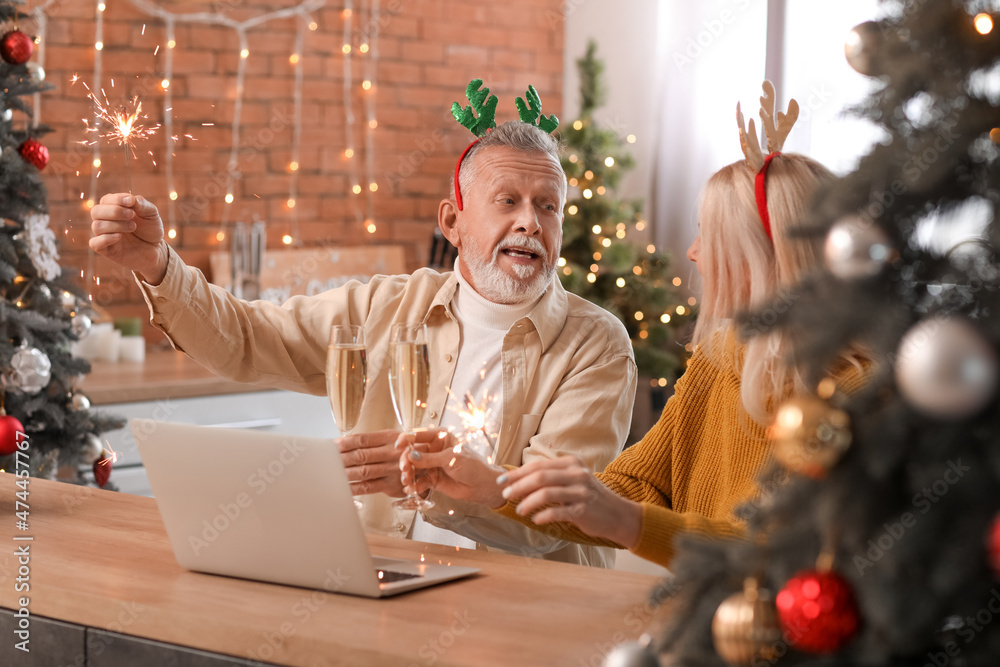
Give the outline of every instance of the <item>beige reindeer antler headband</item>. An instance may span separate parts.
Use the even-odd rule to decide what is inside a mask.
[[[762,85],[764,94],[760,99],[761,105],[760,118],[767,137],[768,156],[763,155],[753,118],[746,125],[739,102],[737,105],[737,115],[742,149],[746,158],[747,165],[756,173],[755,184],[755,193],[758,209],[764,229],[769,238],[773,241],[766,199],[766,175],[772,159],[779,155],[785,141],[798,117],[799,109],[798,103],[794,99],[790,100],[787,113],[776,111],[776,96],[773,84],[765,79]]]

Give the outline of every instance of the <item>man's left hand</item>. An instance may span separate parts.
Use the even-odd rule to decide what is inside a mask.
[[[399,465],[399,450],[393,447],[400,433],[395,430],[384,430],[375,432],[343,436],[338,441],[343,463],[353,495],[366,495],[381,492],[391,497],[401,497],[405,495],[401,481]]]

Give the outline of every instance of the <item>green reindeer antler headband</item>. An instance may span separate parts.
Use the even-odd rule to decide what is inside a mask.
[[[489,88],[482,88],[483,79],[473,79],[466,88],[466,96],[471,105],[464,108],[456,101],[452,106],[452,115],[461,125],[469,130],[477,137],[463,152],[456,165],[454,176],[454,183],[456,202],[459,210],[463,210],[463,205],[459,182],[459,173],[463,160],[480,138],[496,126],[495,114],[499,99],[495,95],[491,95]],[[526,92],[527,103],[520,97],[516,97],[515,104],[518,111],[520,121],[536,127],[547,133],[553,132],[559,126],[559,118],[554,114],[547,116],[541,114],[541,101],[535,88],[530,84]]]

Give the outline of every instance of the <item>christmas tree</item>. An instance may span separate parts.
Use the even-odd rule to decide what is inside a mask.
[[[31,110],[24,97],[50,88],[39,65],[30,62],[35,40],[15,27],[27,17],[19,10],[21,3],[0,2],[0,19],[10,27],[0,40],[0,183],[0,297],[0,469],[52,478],[62,468],[76,482],[74,472],[80,464],[93,464],[96,480],[103,486],[112,468],[97,434],[124,425],[120,420],[98,416],[89,409],[89,399],[75,388],[80,378],[91,370],[87,361],[72,357],[69,344],[90,330],[86,296],[61,271],[53,230],[48,228],[47,193],[39,173],[48,163],[48,151],[38,140],[48,128],[31,123]]]
[[[1000,169],[1000,35],[985,3],[969,0],[883,1],[884,18],[855,27],[846,44],[850,64],[874,79],[874,91],[858,111],[884,129],[888,137],[862,159],[856,171],[824,188],[803,224],[803,233],[824,237],[826,266],[794,290],[793,304],[776,324],[795,335],[796,358],[804,362],[817,394],[794,398],[778,408],[772,431],[776,463],[761,478],[762,497],[741,509],[750,537],[744,541],[681,540],[671,578],[658,597],[667,599],[655,649],[678,665],[952,665],[996,665],[1000,659],[1000,415],[997,393],[1000,334]],[[834,391],[823,370],[848,348],[862,351],[873,361],[866,389],[850,397]],[[983,223],[980,238],[949,248],[949,232],[969,220]],[[929,240],[928,225],[944,233]]]
[[[581,104],[580,117],[561,133],[566,146],[562,163],[574,195],[568,198],[565,212],[562,257],[565,261],[558,272],[565,288],[601,306],[621,319],[631,339],[639,372],[663,386],[683,368],[684,348],[677,344],[675,332],[691,320],[693,303],[683,304],[673,288],[680,281],[669,276],[669,257],[651,245],[635,242],[636,234],[645,228],[640,200],[614,199],[613,193],[623,174],[635,164],[619,134],[596,121],[593,114],[606,100],[602,79],[603,63],[596,58],[596,44],[591,41],[584,57],[578,60]]]

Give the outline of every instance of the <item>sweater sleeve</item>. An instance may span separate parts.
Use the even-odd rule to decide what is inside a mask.
[[[745,537],[745,528],[734,519],[722,518],[711,518],[692,512],[678,512],[649,503],[642,503],[642,520],[639,541],[631,550],[637,556],[669,568],[674,555],[674,540],[680,533],[692,533],[708,537]]]
[[[672,509],[672,481],[674,448],[682,420],[685,440],[696,441],[701,439],[705,414],[711,403],[709,396],[722,372],[701,352],[696,350],[685,373],[676,383],[674,395],[669,399],[659,420],[641,441],[630,447],[609,464],[605,471],[595,476],[617,494],[642,505],[642,519],[639,541],[632,551],[643,558],[668,567],[673,555],[673,540],[680,532],[691,532],[711,536],[730,537],[744,534],[742,528],[731,518],[712,518],[693,512],[677,512]],[[591,537],[571,523],[563,522],[541,525],[534,524],[529,516],[521,516],[516,513],[518,501],[512,500],[495,511],[509,518],[554,536],[573,541],[622,549],[622,545],[604,539]]]

